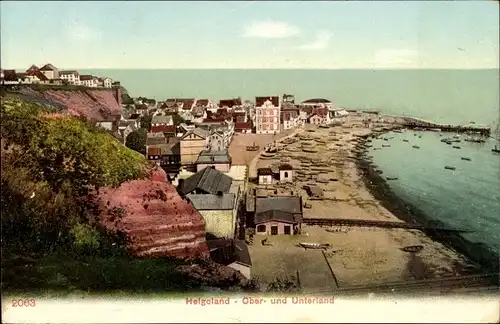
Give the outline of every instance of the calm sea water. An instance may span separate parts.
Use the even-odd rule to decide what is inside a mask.
[[[323,97],[331,100],[340,106],[357,109],[378,109],[388,114],[408,115],[445,123],[465,124],[473,121],[479,124],[491,125],[498,122],[500,113],[499,70],[256,70],[111,70],[88,70],[83,72],[106,76],[119,80],[132,96],[145,96],[160,100],[172,97],[189,97],[219,99],[239,96],[251,100],[260,95],[294,94],[297,102],[314,97]],[[440,142],[439,133],[421,133],[422,137],[414,136],[412,132],[401,134],[393,134],[394,138],[385,144],[391,144],[391,147],[372,152],[375,162],[384,172],[384,176],[394,176],[400,179],[389,182],[397,194],[405,200],[418,206],[432,217],[449,225],[473,229],[476,233],[468,234],[468,238],[474,241],[484,242],[495,249],[499,249],[500,235],[500,155],[492,155],[493,141],[483,144],[461,142],[459,150]],[[456,166],[456,171],[445,170],[444,165]],[[461,160],[461,156],[470,157],[472,161]],[[414,149],[411,145],[419,145],[421,149]],[[406,138],[411,142],[403,142],[401,138]],[[375,141],[374,147],[380,144]]]

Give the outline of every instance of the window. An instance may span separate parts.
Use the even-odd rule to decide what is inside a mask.
[[[284,177],[287,178],[288,178],[288,173],[286,170],[284,173]]]
[[[266,232],[266,226],[264,225],[258,225],[257,228],[257,232],[261,232],[262,234],[262,232]]]

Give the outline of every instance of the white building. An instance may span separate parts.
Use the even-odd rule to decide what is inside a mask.
[[[107,88],[111,88],[112,86],[113,80],[111,78],[107,77],[106,76],[103,80],[104,87]]]
[[[61,79],[68,81],[69,84],[74,85],[80,85],[80,74],[76,71],[60,71],[59,74]]]
[[[91,75],[80,75],[80,85],[82,85],[88,87],[97,87],[98,85],[98,79],[95,77]]]
[[[280,132],[280,120],[281,102],[279,96],[272,96],[270,97],[256,97],[255,112],[255,118],[256,134],[275,134]]]

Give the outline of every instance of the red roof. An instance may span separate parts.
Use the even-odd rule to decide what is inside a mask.
[[[159,126],[152,126],[150,130],[151,133],[161,133],[159,132],[168,133],[175,133],[176,131],[176,126],[174,125],[161,125]]]
[[[225,119],[223,118],[215,118],[211,119],[207,118],[203,120],[202,123],[224,123],[225,121]]]
[[[231,108],[234,106],[242,105],[241,99],[239,98],[235,98],[231,99],[224,99],[219,101],[219,107],[221,107],[228,106],[226,107]]]
[[[80,75],[80,80],[83,81],[88,80],[92,80],[94,77],[91,75]]]
[[[234,128],[235,126],[235,130],[250,129],[252,128],[252,123],[250,122],[236,122]]]
[[[279,105],[279,97],[277,96],[270,96],[268,97],[256,97],[256,102],[255,106],[257,107],[261,107],[267,100],[270,100],[275,107],[278,107]]]
[[[196,101],[196,106],[207,106],[209,102],[209,100],[207,99],[200,99]]]

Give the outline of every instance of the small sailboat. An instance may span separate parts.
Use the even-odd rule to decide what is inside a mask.
[[[398,180],[398,178],[396,177],[387,177],[386,180]]]
[[[451,170],[455,170],[457,168],[450,166],[445,166],[445,169]]]
[[[420,146],[416,145],[412,146],[413,148],[420,149]]]
[[[382,145],[382,147],[391,147],[391,145]]]
[[[461,149],[461,147],[459,146],[453,146],[453,148],[457,149]]]
[[[404,142],[409,142],[409,140],[405,139],[401,140]]]
[[[471,161],[471,158],[465,157],[461,157],[461,160],[470,161]]]

